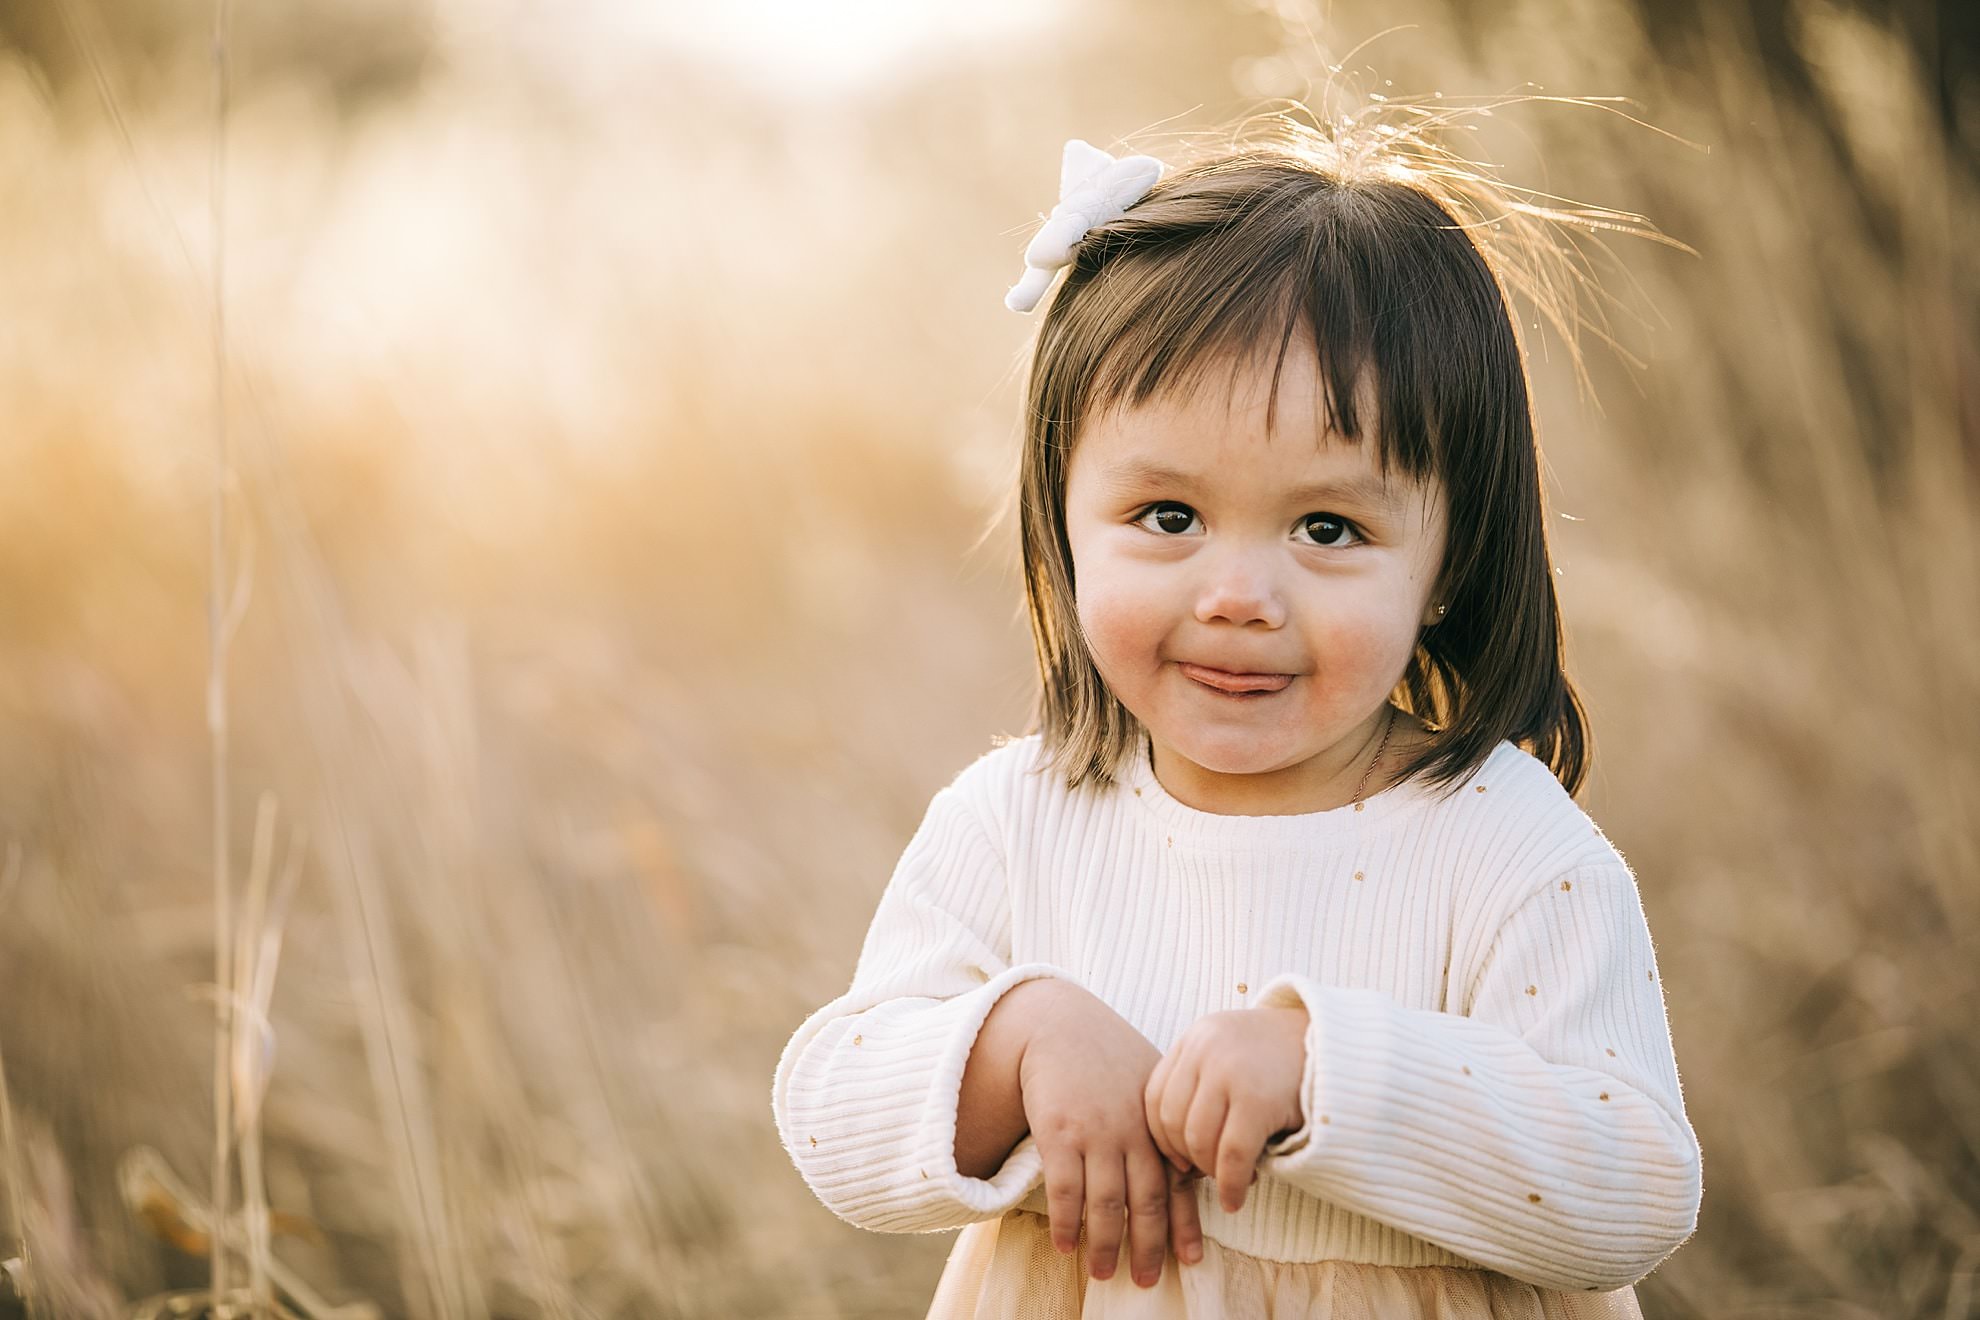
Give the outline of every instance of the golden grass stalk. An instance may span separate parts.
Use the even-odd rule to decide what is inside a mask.
[[[224,1000],[233,980],[226,658],[236,597],[228,597],[226,522],[232,473],[227,424],[225,293],[225,156],[227,97],[227,0],[216,0],[212,37],[213,112],[211,190],[212,367],[214,440],[209,535],[207,723],[210,741],[211,766],[215,984]],[[211,1177],[213,1216],[223,1223],[228,1215],[231,1183],[230,1042],[239,1029],[238,1014],[223,1008],[217,1020],[213,1072],[214,1125]],[[216,1301],[230,1295],[227,1247],[217,1234],[210,1255],[211,1292]]]
[[[262,986],[272,991],[274,957],[279,957],[280,929],[268,924],[268,894],[277,811],[274,794],[264,792],[259,800],[252,853],[233,964],[235,979],[230,996],[231,1075],[236,1139],[239,1145],[249,1296],[257,1312],[269,1305],[268,1269],[269,1255],[267,1193],[262,1171],[261,1104],[266,1088],[273,1048],[273,1031]]]
[[[412,1009],[367,824],[332,806],[325,835],[336,842],[325,858],[326,869],[338,880],[336,892],[367,1058],[401,1204],[407,1212],[403,1225],[416,1249],[418,1268],[406,1278],[407,1301],[417,1315],[451,1320],[468,1314],[458,1243],[448,1215],[430,1102],[419,1055]]]
[[[358,785],[379,772],[376,753],[356,736],[362,721],[351,700],[358,682],[331,577],[312,539],[288,473],[272,443],[249,447],[267,522],[273,531],[287,590],[280,597],[296,609],[285,620],[312,753],[323,775],[317,854],[329,878],[342,934],[364,1051],[401,1215],[398,1227],[403,1247],[399,1265],[404,1300],[412,1315],[450,1320],[484,1314],[478,1286],[466,1269],[468,1254],[448,1201],[412,998],[408,991],[387,891],[375,856],[371,815],[358,797]]]
[[[38,1314],[32,1271],[32,1259],[27,1238],[27,1220],[23,1202],[26,1179],[16,1135],[10,1091],[7,1082],[4,1053],[0,1051],[0,1176],[4,1176],[7,1188],[8,1224],[6,1242],[18,1250],[10,1256],[0,1256],[5,1275],[21,1298],[31,1317]],[[5,865],[0,871],[0,915],[4,914],[18,882],[22,868],[22,848],[17,840],[9,840]]]

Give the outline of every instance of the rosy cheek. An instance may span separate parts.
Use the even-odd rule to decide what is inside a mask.
[[[1078,611],[1088,642],[1104,674],[1124,676],[1154,664],[1164,626],[1158,611],[1114,581],[1096,573],[1081,580]]]
[[[1375,687],[1386,690],[1404,671],[1416,642],[1416,632],[1401,627],[1387,615],[1342,621],[1335,631],[1332,650],[1338,668],[1345,675],[1352,675],[1355,687]]]
[[[1414,636],[1401,634],[1383,617],[1335,614],[1318,641],[1318,668],[1324,691],[1345,708],[1381,698],[1406,666]]]

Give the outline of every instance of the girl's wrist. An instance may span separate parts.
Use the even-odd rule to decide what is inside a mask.
[[[958,1170],[966,1176],[984,1178],[991,1176],[1029,1129],[1023,1105],[1021,1069],[1039,1004],[1033,1001],[1053,992],[1039,989],[1057,978],[1048,977],[1022,982],[1001,994],[980,1027],[966,1064],[958,1099],[956,1149]]]
[[[1023,1003],[1012,1006],[1011,1020],[1016,1029],[1016,1045],[1015,1058],[1017,1074],[1021,1076],[1025,1058],[1039,1027],[1057,1013],[1072,994],[1084,993],[1082,988],[1061,978],[1048,976],[1021,983],[1006,993],[999,1007],[1009,1003],[1014,996],[1023,996]]]

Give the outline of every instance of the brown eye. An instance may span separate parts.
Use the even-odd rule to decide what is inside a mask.
[[[1188,531],[1197,516],[1189,506],[1174,502],[1163,502],[1151,506],[1136,520],[1139,524],[1166,535],[1179,535]]]
[[[1323,513],[1314,513],[1303,516],[1300,524],[1312,543],[1328,547],[1338,547],[1351,544],[1360,539],[1352,524],[1334,515]]]

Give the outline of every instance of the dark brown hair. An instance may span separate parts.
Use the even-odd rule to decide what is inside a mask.
[[[1134,406],[1253,351],[1276,349],[1272,391],[1294,344],[1315,346],[1328,425],[1356,443],[1372,431],[1381,470],[1440,480],[1448,500],[1448,545],[1434,600],[1448,603],[1448,615],[1424,631],[1392,699],[1431,726],[1431,738],[1402,771],[1446,788],[1476,769],[1501,740],[1512,740],[1545,762],[1571,794],[1583,783],[1589,755],[1585,712],[1566,672],[1525,364],[1501,279],[1458,213],[1480,225],[1481,178],[1466,175],[1463,189],[1384,152],[1351,156],[1319,136],[1298,134],[1220,154],[1167,175],[1121,218],[1088,231],[1044,315],[1030,364],[1019,488],[1023,576],[1041,683],[1034,725],[1068,786],[1111,781],[1141,729],[1098,674],[1079,625],[1065,511],[1067,466],[1084,420],[1115,406]]]

